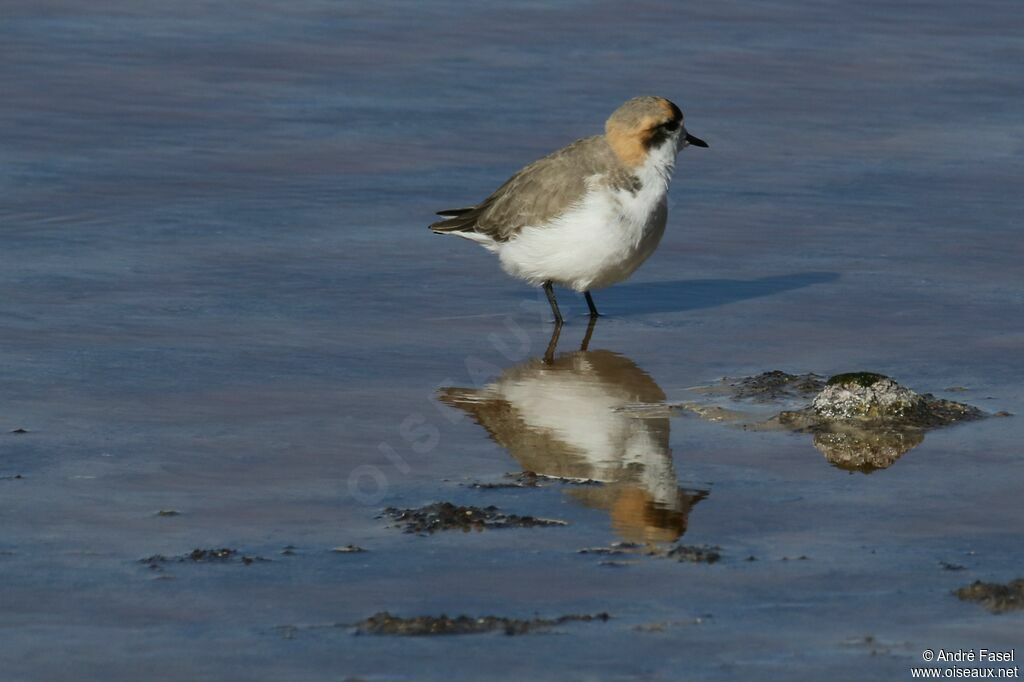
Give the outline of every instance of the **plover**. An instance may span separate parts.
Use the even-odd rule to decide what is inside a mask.
[[[607,119],[604,134],[581,139],[521,169],[479,205],[437,212],[444,219],[429,226],[435,233],[456,235],[476,242],[497,255],[506,273],[545,289],[557,326],[563,321],[553,290],[554,283],[584,293],[592,318],[599,316],[590,291],[625,280],[654,252],[665,230],[667,215],[667,191],[678,151],[689,145],[708,147],[707,143],[685,131],[682,111],[668,99],[646,96],[628,100]]]
[[[602,486],[580,486],[569,493],[582,504],[607,511],[618,534],[631,542],[673,542],[685,533],[690,509],[708,493],[680,488],[670,450],[670,417],[638,417],[622,409],[634,404],[663,404],[666,396],[658,384],[629,358],[606,350],[582,351],[559,354],[552,362],[538,357],[506,370],[497,379],[479,388],[440,388],[439,400],[470,415],[497,443],[507,449],[523,469],[548,477],[602,481]]]

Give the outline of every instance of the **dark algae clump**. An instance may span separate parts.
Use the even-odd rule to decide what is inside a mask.
[[[464,615],[449,617],[445,615],[404,618],[392,615],[387,612],[380,612],[356,624],[356,634],[388,635],[395,636],[422,636],[480,634],[494,632],[501,632],[507,635],[521,635],[540,630],[546,630],[559,625],[572,622],[590,622],[595,621],[606,622],[610,617],[608,613],[567,615],[552,619],[535,618],[528,620],[491,616],[473,617]]]
[[[152,568],[159,568],[160,565],[168,563],[233,563],[237,562],[248,565],[258,561],[263,562],[269,560],[256,556],[240,555],[237,550],[228,548],[202,549],[196,548],[188,554],[170,557],[157,554],[140,560],[140,563],[146,564]]]
[[[228,560],[237,554],[237,550],[224,548],[220,549],[194,549],[186,558],[194,562],[213,561],[221,561]]]
[[[524,488],[529,488],[538,487],[540,478],[536,473],[529,471],[525,471],[517,474],[505,474],[505,481],[499,482],[476,482],[469,484],[469,487],[480,489]]]
[[[391,518],[404,528],[404,532],[411,533],[431,534],[438,531],[459,530],[466,532],[473,530],[478,531],[495,528],[520,528],[558,526],[568,525],[564,521],[511,514],[506,514],[493,505],[488,507],[458,506],[448,502],[440,502],[416,509],[400,509],[392,507],[384,509],[384,515]]]
[[[666,557],[680,562],[693,563],[716,563],[721,558],[720,547],[714,546],[678,545],[667,552]]]
[[[578,554],[591,554],[609,556],[620,556],[624,555],[647,556],[675,560],[682,563],[705,563],[710,564],[718,562],[722,557],[720,547],[707,545],[686,545],[680,544],[670,547],[664,547],[653,544],[643,544],[627,542],[619,542],[606,547],[591,547],[578,550]]]
[[[337,553],[364,553],[368,551],[361,547],[352,544],[348,544],[348,545],[336,547],[331,550],[332,552]]]
[[[960,600],[979,603],[991,612],[997,614],[1024,609],[1024,578],[1019,578],[1006,584],[986,583],[979,581],[958,589],[955,593]]]
[[[779,370],[773,370],[754,376],[741,379],[733,383],[730,388],[734,399],[748,399],[760,402],[769,402],[787,398],[804,398],[813,396],[825,386],[824,378],[814,374],[793,375]]]
[[[598,486],[603,485],[603,482],[584,478],[570,478],[537,474],[531,470],[522,472],[505,474],[503,482],[475,482],[468,484],[468,487],[487,490],[494,489],[517,488],[537,488],[549,485],[565,485]]]
[[[645,545],[629,542],[618,542],[606,547],[593,547],[580,549],[577,553],[584,554],[616,555],[644,553]]]

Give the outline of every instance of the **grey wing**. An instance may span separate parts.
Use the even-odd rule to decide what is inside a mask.
[[[603,137],[592,137],[578,141],[525,167],[502,185],[480,205],[453,215],[454,211],[445,211],[441,215],[452,216],[429,226],[437,233],[460,232],[474,232],[486,235],[496,241],[506,241],[515,236],[524,226],[544,224],[562,214],[580,200],[587,191],[587,178],[604,169],[614,160]]]

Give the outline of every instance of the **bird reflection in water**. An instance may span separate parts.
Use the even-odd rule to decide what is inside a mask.
[[[567,493],[585,506],[606,510],[617,533],[630,542],[674,542],[685,533],[691,508],[707,496],[708,491],[679,488],[669,446],[670,424],[668,416],[640,417],[618,410],[629,405],[663,403],[666,396],[655,381],[626,356],[606,350],[587,350],[594,327],[591,323],[579,351],[555,355],[560,329],[556,328],[545,355],[506,369],[496,380],[479,389],[450,387],[439,389],[439,400],[469,414],[501,446],[506,448],[524,470],[548,477],[595,480],[603,485],[574,486]]]

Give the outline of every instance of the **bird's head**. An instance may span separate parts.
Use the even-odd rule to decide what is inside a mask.
[[[709,147],[704,141],[688,133],[683,123],[683,115],[679,107],[663,97],[644,96],[628,100],[611,115],[605,124],[605,133],[609,144],[621,162],[628,167],[640,166],[651,151],[669,144],[676,152],[689,145]]]

